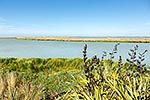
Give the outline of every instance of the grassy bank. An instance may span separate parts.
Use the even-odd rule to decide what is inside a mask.
[[[45,59],[39,58],[31,58],[27,59],[23,58],[24,59],[14,58],[0,58],[0,67],[4,69],[2,70],[11,71],[17,71],[21,72],[24,71],[22,72],[28,71],[37,72],[35,73],[39,72],[44,71],[44,72],[48,70],[48,73],[57,72],[63,70],[63,71],[78,69],[82,66],[82,59],[78,58],[73,59],[57,58],[49,58]]]
[[[62,41],[77,42],[121,42],[136,43],[150,43],[150,38],[79,38],[75,37],[77,38],[73,37],[16,37],[16,39],[23,40],[32,40],[47,41]]]

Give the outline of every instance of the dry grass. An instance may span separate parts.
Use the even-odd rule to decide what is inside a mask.
[[[32,40],[47,41],[62,41],[77,42],[125,42],[140,43],[150,43],[150,38],[79,38],[75,37],[77,38],[73,37],[16,37],[16,39],[25,40]]]
[[[33,82],[28,82],[26,83],[21,80],[22,77],[18,77],[16,73],[17,72],[12,72],[8,73],[4,76],[6,77],[0,76],[0,100],[40,100],[42,99],[43,91],[44,88],[40,85],[37,86],[32,83]]]

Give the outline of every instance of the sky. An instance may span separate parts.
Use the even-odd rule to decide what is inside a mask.
[[[150,36],[150,0],[0,0],[0,36],[37,36]]]

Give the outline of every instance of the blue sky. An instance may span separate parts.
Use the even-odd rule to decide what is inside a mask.
[[[44,36],[150,36],[150,0],[0,0],[0,35],[8,35],[12,36],[17,35],[21,35],[25,36],[31,35],[35,36],[39,35]]]

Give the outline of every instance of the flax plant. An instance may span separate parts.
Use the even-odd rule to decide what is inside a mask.
[[[95,56],[91,59],[87,58],[87,45],[84,46],[83,54],[83,58],[84,64],[82,68],[82,71],[79,76],[75,77],[76,76],[72,76],[74,80],[73,81],[72,83],[68,83],[72,85],[72,88],[68,91],[66,95],[62,96],[64,100],[68,99],[73,100],[149,100],[150,98],[150,76],[149,72],[143,63],[144,59],[144,56],[147,51],[146,49],[143,53],[139,53],[139,55],[137,55],[138,48],[137,44],[133,49],[131,49],[129,54],[130,58],[127,59],[127,63],[123,63],[122,61],[122,57],[120,55],[118,61],[114,61],[115,54],[117,53],[117,48],[119,44],[116,44],[114,49],[110,53],[104,52],[100,60],[97,56]],[[105,58],[106,54],[109,54],[110,58],[106,60]]]

